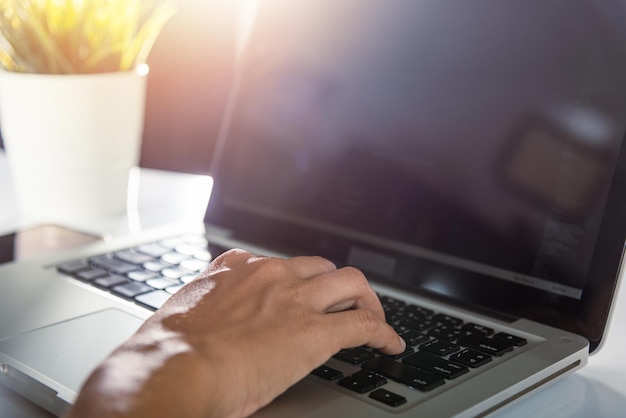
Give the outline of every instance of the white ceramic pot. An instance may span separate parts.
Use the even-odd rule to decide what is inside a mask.
[[[0,126],[21,216],[29,221],[71,223],[75,221],[100,218],[123,213],[126,209],[129,169],[138,165],[144,121],[147,67],[140,67],[137,71],[99,74],[67,75],[26,74],[0,71]]]

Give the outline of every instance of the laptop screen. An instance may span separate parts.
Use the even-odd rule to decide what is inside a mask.
[[[374,277],[397,285],[513,315],[540,316],[596,338],[601,333],[624,242],[624,224],[616,208],[624,208],[620,154],[626,123],[626,7],[622,0],[493,1],[451,2],[436,1],[320,0],[293,4],[285,0],[261,1],[256,26],[246,51],[225,127],[215,188],[206,218],[246,238],[291,249],[293,253],[322,254],[341,264],[355,265]]]

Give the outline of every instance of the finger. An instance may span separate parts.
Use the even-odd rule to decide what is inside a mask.
[[[207,268],[206,270],[210,271],[225,268],[231,268],[235,266],[248,263],[252,259],[256,259],[257,257],[250,253],[246,251],[241,249],[235,248],[227,251],[214,258]]]
[[[358,270],[351,267],[347,267],[328,273],[319,275],[310,279],[305,283],[303,283],[307,293],[316,296],[311,298],[311,302],[317,311],[328,313],[342,311],[350,308],[365,309],[371,311],[381,320],[385,322],[385,316],[384,311],[378,297],[368,283],[366,277]]]
[[[285,259],[272,257],[258,256],[241,249],[234,249],[228,251],[217,257],[209,267],[213,270],[224,267],[231,268],[243,264],[255,264],[259,262],[266,262],[271,261],[278,268],[277,264],[281,264],[285,269],[290,269],[292,274],[299,278],[307,278],[336,270],[336,266],[330,261],[322,257],[314,256],[302,256]]]
[[[366,345],[379,350],[387,354],[398,354],[404,351],[406,347],[406,343],[396,332],[393,328],[370,311],[363,309],[357,309],[333,313],[325,315],[324,320],[328,329],[333,331],[329,333],[335,352],[342,349]]]
[[[322,274],[334,272],[337,268],[334,263],[322,257],[314,256],[301,256],[299,257],[295,257],[285,260],[286,266],[292,269],[297,277],[304,279],[306,279],[317,276]]]

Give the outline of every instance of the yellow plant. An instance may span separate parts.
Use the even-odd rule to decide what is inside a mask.
[[[125,71],[144,63],[162,27],[175,13],[176,7],[170,0],[0,0],[0,67],[10,71],[55,74],[74,74]]]

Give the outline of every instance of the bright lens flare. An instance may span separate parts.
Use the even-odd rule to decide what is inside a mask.
[[[242,0],[239,7],[239,17],[237,39],[237,55],[240,55],[245,47],[248,39],[251,34],[256,16],[258,7],[258,0]]]
[[[137,74],[141,75],[139,76],[144,76],[148,74],[149,72],[149,67],[147,64],[143,63],[139,65],[138,65],[136,69]]]

